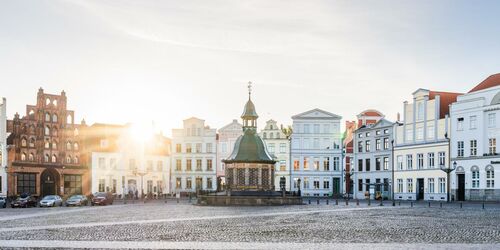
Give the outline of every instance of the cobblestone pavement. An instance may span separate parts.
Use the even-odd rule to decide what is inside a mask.
[[[336,205],[332,202],[327,206],[324,201],[319,206],[313,201],[311,205],[276,207],[207,207],[195,206],[185,202],[178,204],[171,202],[167,204],[161,202],[117,205],[102,207],[64,208],[0,209],[0,248],[25,246],[29,247],[88,248],[94,247],[105,248],[205,248],[217,249],[222,248],[285,248],[289,249],[320,248],[400,248],[400,243],[409,248],[425,249],[434,248],[459,248],[500,249],[500,205],[488,204],[484,210],[481,204],[466,204],[461,210],[458,205],[452,206],[433,204],[429,208],[427,203],[410,204],[405,202],[399,206],[369,206],[365,203],[346,205],[342,203]]]

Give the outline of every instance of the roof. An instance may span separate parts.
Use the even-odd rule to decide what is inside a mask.
[[[245,119],[246,118],[251,118],[255,119],[259,117],[258,116],[256,112],[255,106],[251,100],[250,97],[249,99],[245,105],[243,113],[241,116],[241,118]]]
[[[468,92],[469,93],[478,91],[496,86],[500,85],[500,73],[495,74],[491,75],[484,80]]]
[[[329,116],[328,119],[342,119],[342,117],[333,113],[319,109],[320,108],[317,108],[292,116],[292,119],[314,119],[323,118],[321,117],[307,117],[307,115],[317,113],[315,112],[321,113],[325,115]]]
[[[226,163],[262,163],[275,164],[276,162],[269,153],[263,141],[253,129],[249,129],[245,131],[244,135],[240,136],[235,143],[233,151],[229,157],[222,162]]]
[[[440,119],[444,118],[448,113],[449,115],[449,105],[457,101],[457,97],[464,94],[462,93],[442,92],[438,91],[429,91],[429,100],[433,100],[438,94],[440,97],[440,114],[439,119]]]
[[[375,116],[384,117],[384,116],[380,111],[373,109],[369,109],[367,110],[366,110],[362,112],[358,115],[358,117],[363,116]]]

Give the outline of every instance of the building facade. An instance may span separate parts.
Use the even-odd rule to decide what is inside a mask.
[[[371,199],[387,199],[392,198],[390,188],[390,183],[392,179],[392,167],[391,169],[392,155],[393,123],[385,119],[381,112],[374,110],[368,110],[358,114],[358,121],[360,126],[355,132],[354,141],[353,178],[356,185],[354,194],[354,198],[359,199],[364,199],[369,197]]]
[[[349,197],[353,197],[353,189],[354,189],[352,180],[353,176],[353,171],[354,147],[353,148],[354,140],[354,133],[357,128],[356,121],[346,121],[345,123],[346,129],[343,136],[343,148],[344,158],[343,162],[344,170],[344,187],[345,193],[349,195]]]
[[[110,192],[119,197],[126,195],[130,198],[135,197],[139,198],[147,196],[149,197],[160,197],[164,194],[170,193],[170,140],[160,134],[151,134],[149,137],[146,132],[144,136],[140,141],[132,135],[130,125],[121,125],[95,124],[86,129],[86,147],[90,160],[92,184],[91,189],[93,193],[98,192]]]
[[[205,126],[205,121],[194,117],[184,120],[183,129],[172,129],[172,190],[177,193],[192,193],[198,190],[204,190],[215,191],[217,188],[216,180],[217,158],[217,150],[216,129],[212,129],[208,126]]]
[[[447,196],[447,175],[440,168],[450,168],[449,155],[449,135],[450,128],[449,109],[449,105],[455,101],[459,93],[440,92],[423,89],[419,89],[413,93],[413,103],[404,102],[404,107],[403,120],[401,124],[395,125],[395,133],[394,156],[393,163],[395,175],[394,179],[395,199],[400,200],[441,200],[445,201]]]
[[[7,138],[8,136],[6,127],[7,125],[7,113],[6,115],[7,107],[7,103],[6,98],[2,98],[2,103],[0,103],[0,196],[7,196],[7,175],[6,171],[8,163],[7,148]]]
[[[275,162],[274,181],[276,190],[280,190],[280,181],[281,177],[285,177],[285,186],[288,190],[290,186],[290,144],[289,140],[278,125],[276,121],[272,120],[268,120],[265,127],[261,131],[259,135],[264,141],[267,149],[270,154],[274,157]]]
[[[341,194],[342,172],[341,160],[342,154],[342,148],[340,129],[340,123],[341,117],[332,113],[318,109],[314,109],[309,111],[293,116],[293,133],[291,137],[291,158],[293,165],[291,176],[293,181],[292,191],[298,191],[300,188],[302,196],[326,196],[330,195],[337,196]]]
[[[90,177],[87,164],[81,154],[81,144],[83,137],[80,133],[81,129],[86,127],[83,121],[81,125],[74,123],[74,111],[67,110],[67,97],[64,91],[59,95],[47,94],[40,88],[38,92],[36,105],[26,105],[26,116],[21,117],[16,113],[14,119],[8,121],[7,129],[10,134],[8,140],[9,147],[8,182],[9,195],[17,195],[25,193],[29,193],[35,196],[42,196],[56,194],[63,196],[75,194],[90,194]]]
[[[500,139],[500,73],[489,77],[482,82],[466,94],[459,96],[456,102],[451,105],[451,149],[452,161],[457,167],[453,176],[452,194],[456,200],[489,200],[500,201],[500,179],[499,175],[500,167],[500,150],[497,149],[497,143]]]
[[[226,159],[231,153],[234,147],[234,143],[236,142],[237,138],[243,134],[242,125],[235,118],[231,123],[223,127],[218,130],[217,151],[217,178],[222,186],[225,182],[224,177],[225,167],[225,163],[222,162],[222,160]]]

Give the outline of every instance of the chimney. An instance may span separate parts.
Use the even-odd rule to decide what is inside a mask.
[[[400,114],[398,111],[397,116],[397,122],[400,122]]]

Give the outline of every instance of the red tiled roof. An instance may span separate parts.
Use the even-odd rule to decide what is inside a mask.
[[[500,73],[499,73],[492,75],[487,78],[467,93],[469,93],[485,89],[500,85]]]
[[[429,91],[429,100],[435,99],[435,98],[438,94],[440,97],[440,114],[439,119],[440,119],[444,118],[448,113],[449,115],[449,105],[454,102],[456,102],[457,98],[459,95],[463,95],[463,93],[442,92],[438,91]]]
[[[370,109],[368,110],[366,110],[360,113],[359,116],[382,116],[384,115],[380,112],[376,110]]]

